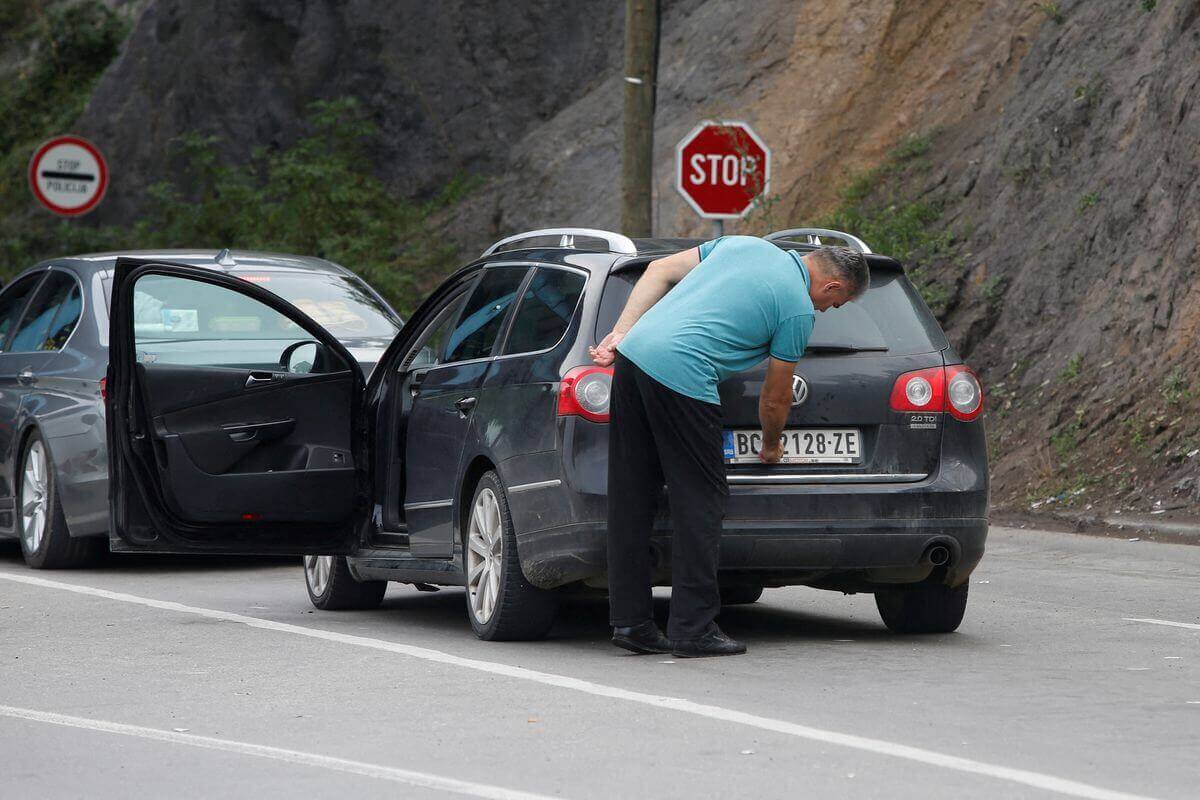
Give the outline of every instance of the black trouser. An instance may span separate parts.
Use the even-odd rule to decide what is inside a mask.
[[[672,589],[667,637],[673,639],[696,639],[721,610],[717,577],[720,538],[728,490],[724,464],[720,406],[689,398],[659,383],[618,353],[611,399],[608,499],[608,570],[611,624],[620,627],[634,625],[652,618],[650,535],[664,481],[667,489],[674,532],[671,559]]]

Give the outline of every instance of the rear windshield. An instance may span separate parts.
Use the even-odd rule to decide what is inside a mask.
[[[869,289],[860,299],[836,309],[817,313],[809,347],[816,350],[824,347],[882,350],[895,355],[906,355],[940,350],[947,345],[944,335],[910,283],[901,272],[872,271]],[[642,269],[619,272],[610,276],[606,282],[598,314],[596,334],[598,340],[611,331]]]

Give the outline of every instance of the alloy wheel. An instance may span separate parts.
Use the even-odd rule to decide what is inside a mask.
[[[325,593],[328,587],[333,567],[334,556],[322,555],[318,556],[310,555],[304,557],[305,576],[312,594],[319,597]]]
[[[486,624],[494,612],[499,597],[503,551],[503,533],[499,503],[495,492],[490,488],[485,488],[478,496],[473,506],[468,530],[467,553],[468,581],[467,589],[470,597],[470,606],[472,613],[479,624]]]
[[[47,467],[44,448],[41,441],[34,441],[27,452],[24,467],[21,494],[21,516],[22,524],[21,535],[28,553],[36,553],[41,545],[45,533],[47,521],[47,498],[48,486]]]

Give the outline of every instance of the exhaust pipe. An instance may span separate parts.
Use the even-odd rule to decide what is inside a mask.
[[[934,543],[928,547],[922,557],[921,561],[922,565],[937,567],[948,565],[951,561],[953,555],[951,550],[947,545],[939,543]]]

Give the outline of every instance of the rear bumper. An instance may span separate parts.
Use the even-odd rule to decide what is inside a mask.
[[[723,527],[720,568],[723,580],[771,585],[805,584],[864,591],[875,585],[921,581],[935,571],[920,561],[931,543],[943,542],[954,554],[949,566],[937,569],[937,577],[954,586],[964,581],[981,559],[987,534],[988,492],[987,458],[982,423],[945,421],[937,473],[911,482],[840,484],[732,484]],[[545,588],[602,577],[606,573],[607,494],[607,427],[573,420],[563,431],[562,480],[553,488],[509,496],[523,569],[531,583]],[[650,544],[660,565],[656,579],[669,582],[670,530],[669,499],[664,495]]]
[[[943,518],[915,520],[854,520],[827,522],[725,520],[720,549],[720,575],[725,582],[777,586],[807,584],[866,591],[873,585],[916,582],[929,577],[935,568],[920,562],[932,544],[945,544],[953,552],[949,566],[939,572],[945,583],[955,585],[965,581],[983,556],[988,527],[986,518]],[[603,578],[606,573],[606,526],[601,523],[580,523],[517,536],[523,570],[532,584],[549,589],[575,581]],[[649,542],[655,557],[657,583],[670,583],[671,534],[657,529]]]

